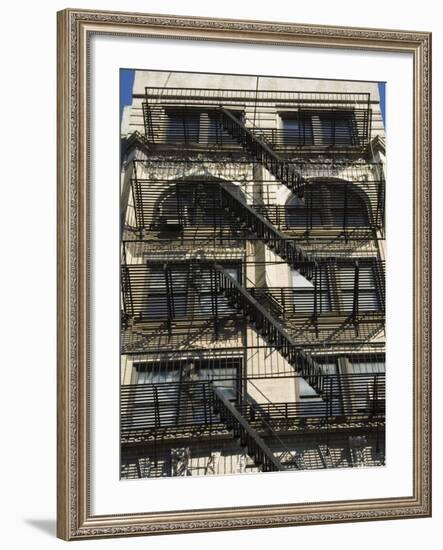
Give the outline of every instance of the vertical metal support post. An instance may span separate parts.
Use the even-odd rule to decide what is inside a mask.
[[[319,287],[320,305],[320,314],[322,314],[323,303],[323,296],[322,281],[323,277],[322,268],[322,264],[320,264],[319,268],[320,272],[319,279]]]
[[[218,297],[217,278],[217,274],[214,270],[212,266],[210,266],[210,276],[211,298],[212,313],[214,324],[214,328],[215,338],[217,339],[219,338],[218,307]]]
[[[174,306],[173,286],[171,272],[168,264],[164,264],[164,272],[166,291],[167,312],[168,316],[168,332],[170,336],[172,332],[172,321],[175,315]]]
[[[185,115],[185,110],[183,106],[181,110],[182,114],[182,121],[183,129],[184,141],[187,146],[188,143],[188,135],[186,122]]]
[[[377,382],[377,376],[375,373],[373,380],[373,389],[372,393],[373,397],[372,416],[375,417],[377,413],[377,402],[378,398],[377,393],[378,393]]]
[[[155,384],[153,388],[154,394],[155,416],[155,424],[156,428],[160,428],[160,413],[159,406],[158,389],[156,385]]]
[[[213,216],[212,214],[213,232],[213,244],[215,247],[216,243],[217,225],[217,219],[216,198],[216,194],[215,190],[212,186],[211,188],[212,206]]]
[[[331,122],[332,122],[331,127],[332,145],[335,146],[336,144],[336,128],[337,130],[336,122],[336,118],[334,115],[334,113],[332,113]]]
[[[305,204],[306,206],[309,200],[309,230],[312,231],[313,227],[313,192],[311,188],[305,199]]]
[[[314,322],[316,338],[318,338],[319,334],[318,327],[318,268],[317,264],[314,268]]]
[[[328,387],[327,391],[326,406],[326,411],[327,415],[326,420],[327,425],[326,428],[326,455],[328,456],[330,455],[329,442],[329,431],[330,419],[332,415],[332,377],[327,375],[325,378],[325,387]]]
[[[142,232],[145,225],[143,203],[143,199],[141,191],[141,186],[138,180],[137,169],[137,163],[134,158],[133,165],[133,176],[134,192],[133,196],[134,204],[134,209],[136,214],[136,218],[137,228],[139,232],[139,238],[142,238]]]
[[[348,184],[346,181],[345,185],[344,194],[343,216],[343,230],[345,238],[345,242],[347,245],[348,241],[348,235],[347,231],[348,221]]]
[[[353,308],[353,320],[356,333],[357,337],[359,334],[358,315],[359,317],[359,264],[358,260],[355,261],[354,278],[354,285]]]

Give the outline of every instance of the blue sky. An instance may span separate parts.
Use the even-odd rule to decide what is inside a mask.
[[[132,90],[134,81],[135,71],[134,69],[120,69],[120,120],[122,115],[123,107],[132,103]],[[385,93],[386,83],[380,82],[378,86],[380,97],[380,106],[384,125],[386,128],[385,101]]]
[[[378,86],[380,98],[380,105],[383,121],[383,123],[386,130],[386,123],[385,102],[386,84],[385,82],[381,82],[377,84],[379,85]]]
[[[120,121],[122,115],[123,107],[132,103],[132,92],[135,73],[135,69],[120,69]]]

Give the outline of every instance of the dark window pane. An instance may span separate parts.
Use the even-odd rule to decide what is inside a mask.
[[[362,312],[367,311],[378,311],[380,307],[378,293],[375,284],[374,274],[372,266],[364,265],[358,267],[358,304],[355,304],[354,294],[356,269],[354,264],[345,266],[338,266],[337,271],[337,283],[340,290],[342,306],[345,312],[352,311],[354,304],[358,306],[358,310]]]
[[[313,141],[313,136],[311,120],[309,116],[304,116],[300,113],[293,116],[282,116],[283,136],[284,144],[290,146],[295,146],[312,145]]]
[[[202,142],[205,135],[206,135],[206,139],[209,144],[226,145],[238,145],[237,140],[231,136],[231,134],[225,129],[221,123],[221,119],[217,111],[209,111],[202,115],[201,126]],[[243,121],[243,113],[240,111],[231,111],[231,114],[235,116],[239,121]]]
[[[303,199],[295,197],[288,203],[286,209],[287,223],[289,227],[311,227],[322,225],[336,227],[366,226],[369,222],[366,206],[363,200],[356,191],[346,184],[313,183],[307,189]]]
[[[190,142],[199,142],[200,116],[200,111],[195,111],[183,109],[184,110],[175,110],[167,112],[167,141]]]
[[[323,145],[337,145],[341,146],[348,145],[357,145],[357,137],[354,118],[352,113],[344,112],[337,112],[335,113],[331,113],[319,114],[322,142]]]

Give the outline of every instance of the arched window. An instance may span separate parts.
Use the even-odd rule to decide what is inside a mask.
[[[169,184],[169,189],[155,202],[154,215],[154,227],[163,230],[178,230],[193,226],[208,227],[214,229],[223,225],[229,226],[232,222],[231,218],[220,208],[220,190],[217,180],[196,179],[192,180],[175,181]],[[224,182],[237,197],[241,198],[243,195],[241,190],[236,185]]]
[[[188,181],[184,182],[179,181],[172,184],[167,192],[156,203],[154,215],[154,225],[162,229],[182,229],[186,227],[200,225],[214,225],[214,221],[217,222],[214,216],[219,216],[218,212],[219,197],[216,184],[209,182]]]
[[[287,227],[311,228],[320,226],[341,227],[369,226],[369,216],[364,200],[354,188],[348,183],[317,183],[312,183],[307,187],[303,198],[294,197],[287,203],[286,214]]]

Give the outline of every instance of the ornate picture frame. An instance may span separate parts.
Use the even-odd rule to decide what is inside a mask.
[[[430,242],[431,218],[431,34],[426,32],[336,27],[269,22],[66,9],[58,14],[58,368],[58,537],[67,540],[137,535],[148,535],[390,519],[427,517],[431,515],[431,354],[431,255]],[[208,508],[99,515],[91,513],[91,467],[89,453],[91,433],[90,405],[91,287],[89,277],[91,223],[89,150],[91,146],[89,112],[90,45],[93,35],[120,36],[138,38],[173,38],[203,42],[256,44],[373,51],[410,54],[413,59],[413,243],[413,335],[413,405],[412,496],[289,504]]]

